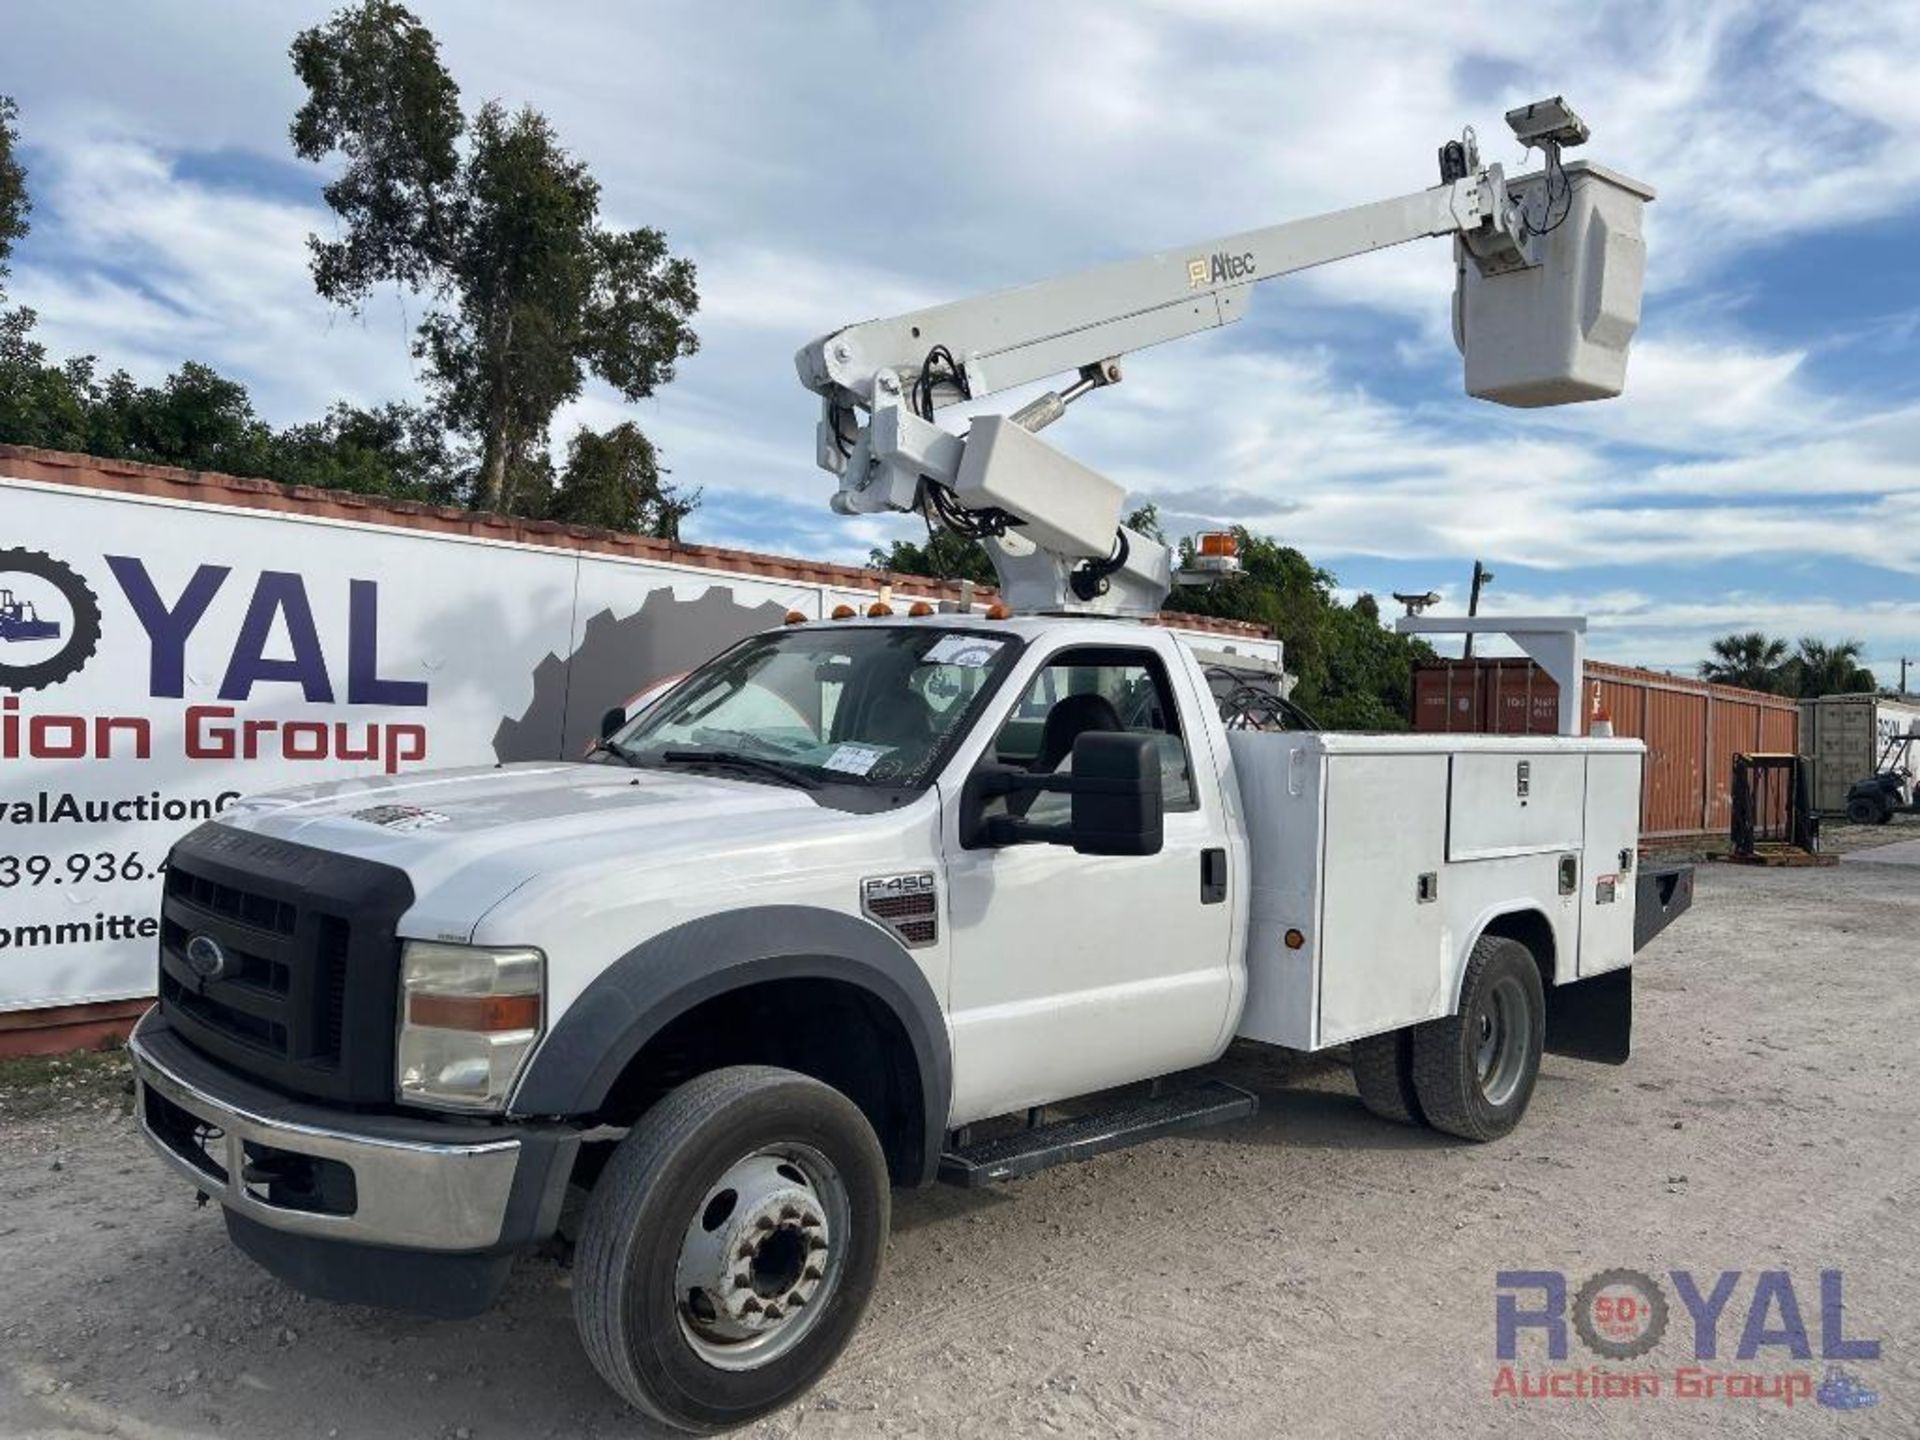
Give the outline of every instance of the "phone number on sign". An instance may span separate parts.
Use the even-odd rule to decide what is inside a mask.
[[[152,860],[136,851],[118,852],[103,850],[96,852],[77,852],[57,857],[44,854],[0,855],[0,890],[23,886],[74,884],[87,882],[139,881],[165,873],[166,859]]]

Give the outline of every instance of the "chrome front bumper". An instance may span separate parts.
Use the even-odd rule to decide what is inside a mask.
[[[161,1158],[197,1188],[234,1213],[276,1231],[324,1239],[426,1251],[480,1251],[517,1237],[505,1234],[524,1145],[518,1136],[443,1141],[418,1134],[459,1129],[368,1117],[366,1130],[339,1130],[286,1112],[311,1110],[241,1080],[178,1053],[182,1042],[163,1029],[149,1031],[156,1017],[151,1013],[128,1043],[137,1083],[136,1110],[143,1132]],[[332,1210],[278,1203],[269,1198],[267,1181],[246,1178],[266,1165],[332,1161],[352,1171],[350,1200]],[[165,1123],[179,1118],[151,1102],[153,1095],[192,1118],[198,1128]],[[208,1072],[223,1079],[217,1095]]]

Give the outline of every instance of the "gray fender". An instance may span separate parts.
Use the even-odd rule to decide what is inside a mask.
[[[909,1039],[917,1065],[924,1108],[924,1164],[929,1179],[937,1164],[950,1106],[952,1057],[944,1017],[930,984],[907,950],[872,923],[832,911],[804,906],[766,906],[729,911],[685,923],[631,948],[591,983],[537,1049],[512,1098],[509,1111],[518,1116],[588,1115],[600,1106],[632,1058],[670,1022],[703,1002],[763,981],[814,978],[848,982],[868,992],[891,1012]]]

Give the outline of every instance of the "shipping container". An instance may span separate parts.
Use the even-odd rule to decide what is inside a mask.
[[[1875,773],[1888,742],[1899,735],[1920,733],[1920,704],[1869,694],[1833,695],[1799,702],[1804,750],[1810,761],[1809,791],[1816,814],[1844,814],[1847,791],[1854,783]]]
[[[1732,757],[1740,753],[1796,753],[1800,735],[1799,703],[1790,698],[1590,660],[1585,667],[1582,733],[1597,713],[1610,717],[1615,735],[1642,738],[1648,750],[1643,782],[1641,828],[1643,840],[1670,840],[1727,834],[1731,823]],[[1419,731],[1551,735],[1558,726],[1559,686],[1529,659],[1477,658],[1470,660],[1435,660],[1415,669],[1412,724]]]

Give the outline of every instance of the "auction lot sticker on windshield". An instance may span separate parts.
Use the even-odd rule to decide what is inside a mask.
[[[1004,644],[1002,640],[963,634],[953,634],[941,638],[923,655],[923,663],[947,664],[968,669],[982,668],[989,664]]]
[[[840,744],[822,764],[825,769],[864,777],[882,757],[885,752],[880,748],[855,744]]]

